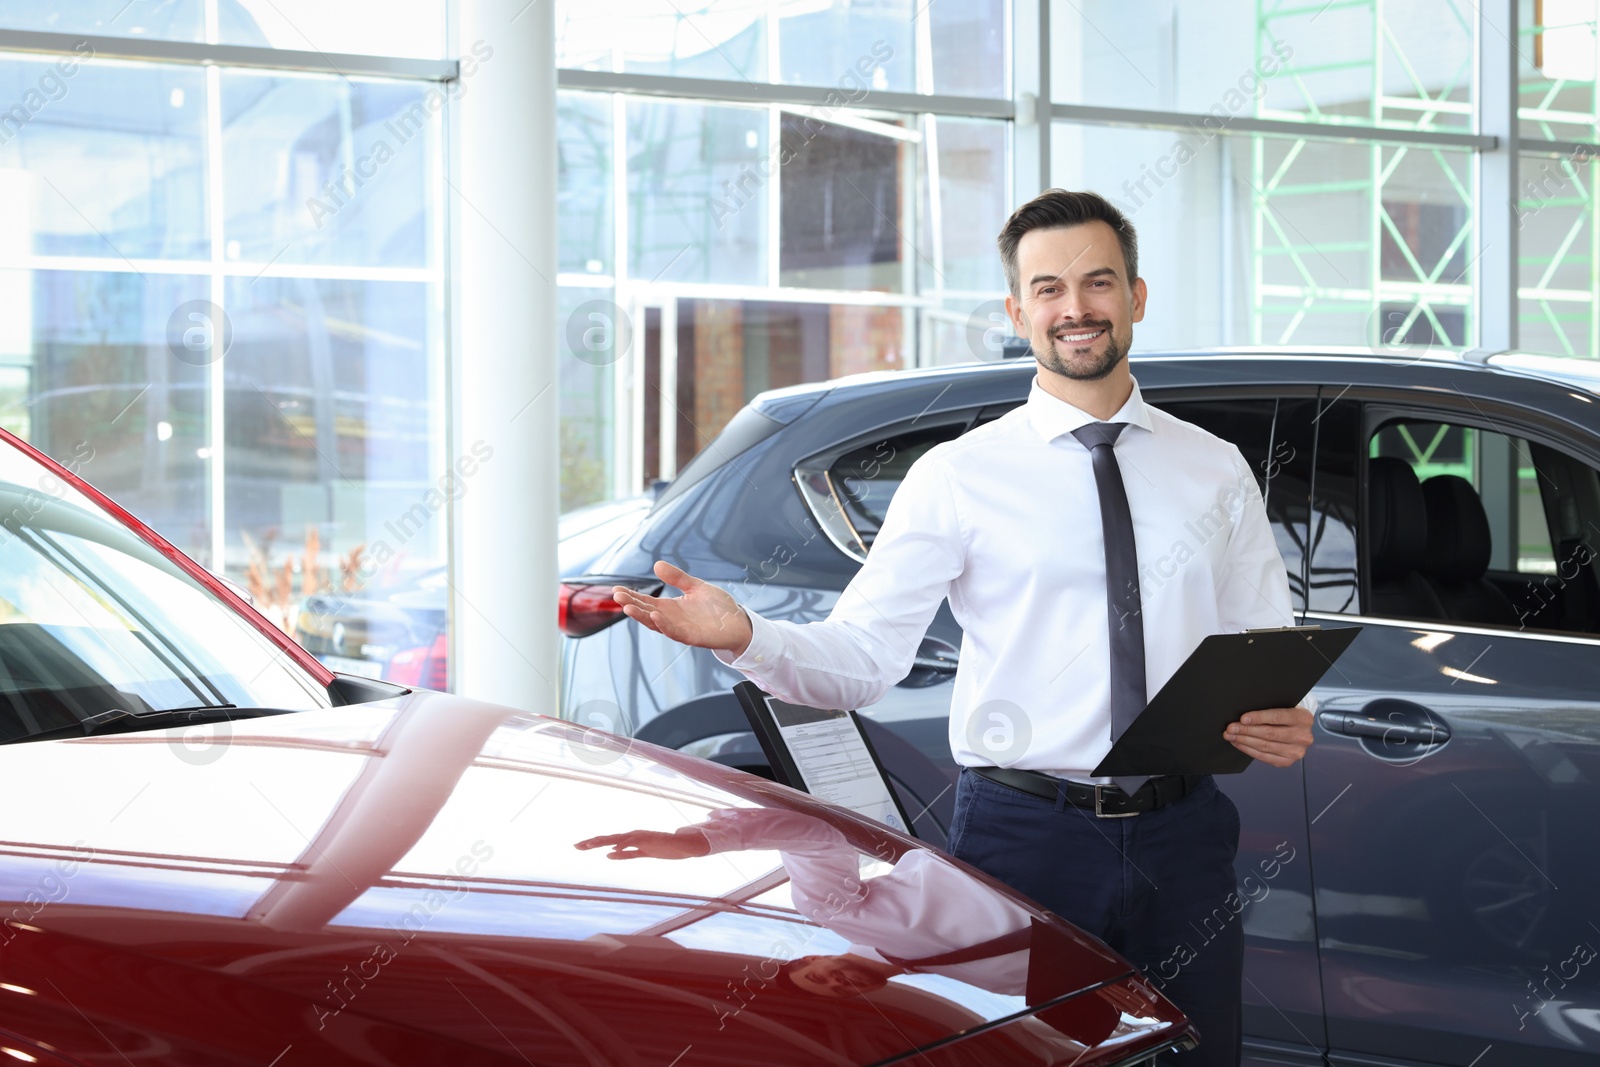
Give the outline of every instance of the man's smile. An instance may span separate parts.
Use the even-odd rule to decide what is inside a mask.
[[[1086,345],[1094,341],[1107,331],[1105,326],[1091,329],[1068,332],[1057,332],[1054,336],[1055,340],[1077,346]]]

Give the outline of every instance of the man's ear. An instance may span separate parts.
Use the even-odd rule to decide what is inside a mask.
[[[1030,337],[1030,327],[1025,313],[1018,299],[1013,295],[1008,294],[1005,300],[1005,308],[1015,333],[1018,337],[1026,339]]]
[[[1144,316],[1147,297],[1147,287],[1143,278],[1139,278],[1134,281],[1132,288],[1132,309],[1130,321],[1136,323],[1142,321]]]

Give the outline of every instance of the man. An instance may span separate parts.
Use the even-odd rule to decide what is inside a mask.
[[[630,617],[675,640],[705,648],[783,700],[819,707],[863,707],[905,676],[927,625],[946,596],[965,633],[952,698],[950,737],[960,775],[949,850],[1102,939],[1147,971],[1193,940],[1205,916],[1233,892],[1239,815],[1209,777],[1096,782],[1089,774],[1129,722],[1206,635],[1293,623],[1287,580],[1254,478],[1235,447],[1144,404],[1125,357],[1147,304],[1133,227],[1096,193],[1049,190],[1011,215],[998,239],[1010,293],[1005,304],[1017,333],[1029,339],[1040,369],[1024,406],[928,452],[908,470],[864,564],[826,620],[804,626],[766,620],[740,609],[727,593],[661,561],[655,572],[684,595],[655,599],[619,587],[613,594]],[[1208,1067],[1239,1062],[1243,930],[1237,922],[1190,954],[1162,989],[1198,1025],[1202,1046],[1176,1061]],[[1250,712],[1224,734],[1242,752],[1276,767],[1299,761],[1312,740],[1308,710],[1278,708]]]

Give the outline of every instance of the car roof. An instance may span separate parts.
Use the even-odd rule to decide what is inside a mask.
[[[1135,363],[1185,361],[1324,361],[1382,366],[1425,366],[1513,374],[1600,393],[1600,361],[1581,357],[1449,348],[1348,346],[1222,346],[1204,348],[1132,352],[1129,359]],[[785,397],[806,391],[854,390],[894,382],[1009,373],[1032,374],[1036,364],[1029,358],[1014,358],[1001,361],[975,361],[937,366],[867,372],[784,389]]]

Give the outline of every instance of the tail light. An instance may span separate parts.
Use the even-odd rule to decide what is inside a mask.
[[[558,627],[564,635],[576,638],[589,636],[606,628],[626,617],[621,606],[611,597],[614,586],[621,585],[655,596],[664,587],[658,579],[606,579],[601,581],[579,579],[561,583],[558,596]]]
[[[392,656],[384,673],[385,679],[400,685],[442,691],[448,690],[448,642],[446,633],[440,632],[431,644],[400,651]]]

